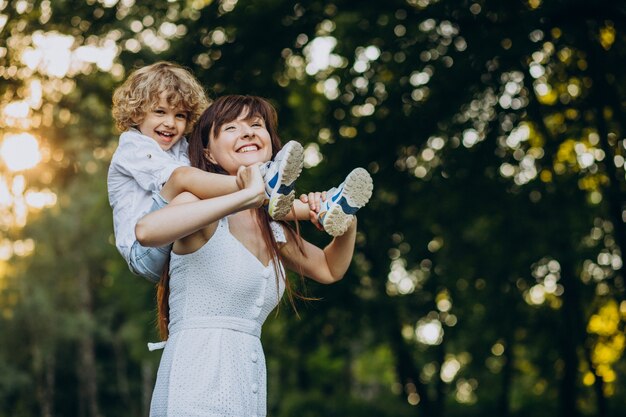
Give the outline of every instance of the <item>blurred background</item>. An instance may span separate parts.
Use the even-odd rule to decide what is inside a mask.
[[[297,303],[299,318],[286,302],[265,324],[263,338],[268,364],[270,417],[622,416],[626,400],[624,249],[626,245],[626,70],[626,2],[611,0],[357,0],[158,0],[0,0],[0,416],[146,416],[161,353],[147,351],[146,342],[155,341],[155,287],[130,273],[115,248],[106,189],[106,171],[118,137],[110,113],[112,92],[135,67],[170,59],[191,69],[213,97],[233,93],[267,96],[278,109],[282,140],[298,139],[306,148],[306,168],[298,184],[300,192],[331,188],[356,166],[368,168],[376,182],[373,199],[359,214],[360,231],[353,265],[342,282],[328,287],[308,284],[301,290],[321,300]],[[329,238],[305,223],[301,231],[308,239],[324,245]]]

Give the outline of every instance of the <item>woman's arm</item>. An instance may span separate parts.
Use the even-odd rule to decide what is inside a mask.
[[[244,188],[231,194],[206,200],[198,200],[190,194],[181,194],[180,198],[173,200],[168,206],[148,214],[139,220],[135,228],[135,234],[138,242],[144,246],[157,247],[166,245],[206,227],[228,215],[242,210],[259,207],[265,198],[264,184],[258,166],[241,168],[238,174],[242,180]]]
[[[297,244],[294,240],[290,240],[282,246],[281,251],[287,267],[293,271],[300,272],[304,275],[318,282],[325,284],[329,284],[341,280],[349,267],[353,256],[356,237],[357,223],[356,216],[352,223],[344,234],[333,239],[323,250],[320,248],[302,239],[302,246],[304,254],[299,250]]]

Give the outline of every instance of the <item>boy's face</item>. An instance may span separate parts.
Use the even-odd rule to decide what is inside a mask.
[[[164,151],[168,150],[181,139],[185,131],[187,124],[187,112],[183,109],[179,107],[173,107],[166,101],[166,93],[162,93],[159,98],[159,102],[150,110],[146,113],[142,122],[138,125],[138,129],[142,134],[155,140]]]

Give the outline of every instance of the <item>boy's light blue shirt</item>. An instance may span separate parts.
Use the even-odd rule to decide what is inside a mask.
[[[169,178],[176,168],[190,165],[187,140],[183,137],[167,151],[163,151],[154,140],[133,129],[123,133],[120,137],[118,147],[114,153],[108,172],[107,184],[109,201],[113,211],[114,229],[116,246],[128,264],[131,248],[136,239],[134,230],[137,221],[148,212],[153,203],[152,197],[154,193],[159,193],[163,185]]]

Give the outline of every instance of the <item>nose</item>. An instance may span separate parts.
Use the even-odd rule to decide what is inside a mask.
[[[247,124],[243,124],[242,126],[242,130],[241,130],[243,138],[244,137],[250,137],[254,135],[254,131],[251,126]]]
[[[174,121],[174,117],[176,116],[171,115],[167,115],[164,119],[163,124],[167,127],[172,127],[175,125]]]

